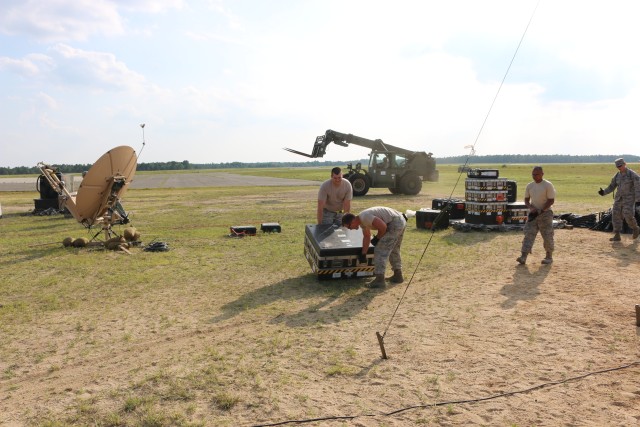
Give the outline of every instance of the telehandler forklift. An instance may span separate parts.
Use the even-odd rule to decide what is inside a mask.
[[[417,195],[421,190],[423,181],[437,182],[439,178],[439,172],[436,168],[436,162],[431,153],[413,151],[386,144],[381,139],[371,140],[350,134],[346,134],[332,130],[327,130],[324,135],[317,136],[311,155],[288,148],[284,149],[290,152],[312,158],[320,158],[325,155],[327,146],[332,142],[338,145],[347,147],[351,144],[370,148],[368,169],[364,169],[359,162],[354,168],[351,163],[347,165],[347,172],[342,175],[352,183],[354,197],[366,195],[370,188],[382,188],[387,187],[394,194]]]

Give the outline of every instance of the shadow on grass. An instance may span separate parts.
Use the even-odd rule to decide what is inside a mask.
[[[283,323],[291,327],[304,327],[312,325],[335,323],[350,318],[366,308],[373,299],[381,291],[364,288],[365,279],[354,279],[330,281],[318,281],[315,275],[311,274],[295,278],[291,278],[259,288],[243,295],[239,298],[222,306],[222,314],[211,319],[211,323],[220,322],[241,314],[246,311],[259,309],[279,301],[292,301],[287,310],[276,315],[269,323],[276,324]]]
[[[507,298],[501,305],[503,309],[510,309],[515,307],[519,301],[532,300],[536,298],[540,293],[539,287],[544,281],[551,270],[552,266],[542,266],[537,269],[528,264],[523,265],[516,265],[512,283],[506,285],[501,289],[500,293]]]
[[[467,246],[484,243],[506,233],[518,233],[518,231],[508,230],[496,231],[498,230],[479,230],[463,231],[450,228],[453,231],[449,234],[443,236],[443,240],[450,244]],[[425,237],[429,235],[433,232],[430,230],[416,230],[425,233]],[[436,236],[440,231],[435,231]]]
[[[14,266],[17,264],[27,262],[34,262],[34,269],[43,268],[42,259],[52,254],[56,251],[62,250],[61,243],[45,243],[39,248],[24,250],[21,255],[17,254],[15,258],[7,259],[0,261],[0,267],[9,266]]]

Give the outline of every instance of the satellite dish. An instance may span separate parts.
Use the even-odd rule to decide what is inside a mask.
[[[128,146],[119,146],[107,152],[96,161],[84,177],[76,195],[76,219],[83,224],[90,226],[105,215],[125,193],[135,173],[137,164],[137,159],[134,149]]]
[[[46,179],[54,190],[58,193],[61,209],[66,208],[76,220],[88,228],[98,224],[105,233],[106,240],[111,237],[113,224],[128,224],[128,218],[121,205],[120,200],[127,190],[135,173],[137,165],[137,157],[135,151],[130,146],[118,146],[108,151],[96,161],[86,174],[76,194],[70,193],[56,174],[56,169],[41,162],[37,165]]]

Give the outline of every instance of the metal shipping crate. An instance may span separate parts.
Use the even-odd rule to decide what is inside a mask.
[[[468,171],[467,172],[467,176],[470,178],[487,178],[491,179],[491,178],[495,179],[499,177],[499,171],[496,169],[472,169]]]
[[[473,224],[494,225],[500,225],[504,222],[507,204],[504,202],[467,202],[466,205],[465,222]]]
[[[472,190],[465,192],[465,197],[466,201],[473,202],[506,202],[507,198],[507,191],[478,191]]]
[[[437,198],[432,200],[432,209],[437,210],[449,210],[449,219],[463,219],[465,214],[465,201],[461,199],[451,199]]]
[[[468,191],[507,191],[507,178],[485,179],[477,179],[467,178],[465,181],[465,189]]]
[[[524,202],[517,202],[513,203],[508,203],[505,218],[505,224],[522,224],[526,223],[529,211],[529,209],[525,206]]]
[[[311,267],[313,273],[317,274],[319,280],[336,279],[356,278],[373,276],[374,272],[373,258],[374,254],[374,246],[370,245],[367,252],[367,262],[360,264],[357,257],[362,251],[362,243],[363,235],[361,229],[352,230],[342,227],[336,227],[330,224],[305,225],[304,254]]]

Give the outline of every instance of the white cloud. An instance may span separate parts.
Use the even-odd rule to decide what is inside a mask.
[[[59,106],[58,102],[51,96],[43,92],[41,92],[37,95],[37,99],[41,102],[42,105],[47,106],[45,107],[52,110],[56,110],[60,107]]]
[[[123,30],[122,21],[113,2],[106,0],[5,0],[3,6],[3,12],[0,16],[0,32],[11,35],[26,35],[38,41],[47,42],[86,40],[93,35],[98,34],[112,35],[121,34]]]
[[[26,78],[30,78],[38,76],[53,66],[53,61],[51,57],[43,54],[30,54],[21,59],[17,59],[5,57],[0,57],[0,70],[4,70]]]
[[[174,9],[179,10],[185,6],[185,0],[110,0],[119,8],[127,10],[134,11],[141,13],[163,13]]]
[[[71,86],[78,85],[87,87],[93,90],[124,90],[143,91],[145,83],[145,77],[129,69],[125,63],[117,60],[114,54],[108,53],[82,50],[63,44],[58,44],[52,47],[51,51],[56,61],[56,77],[60,83]]]

